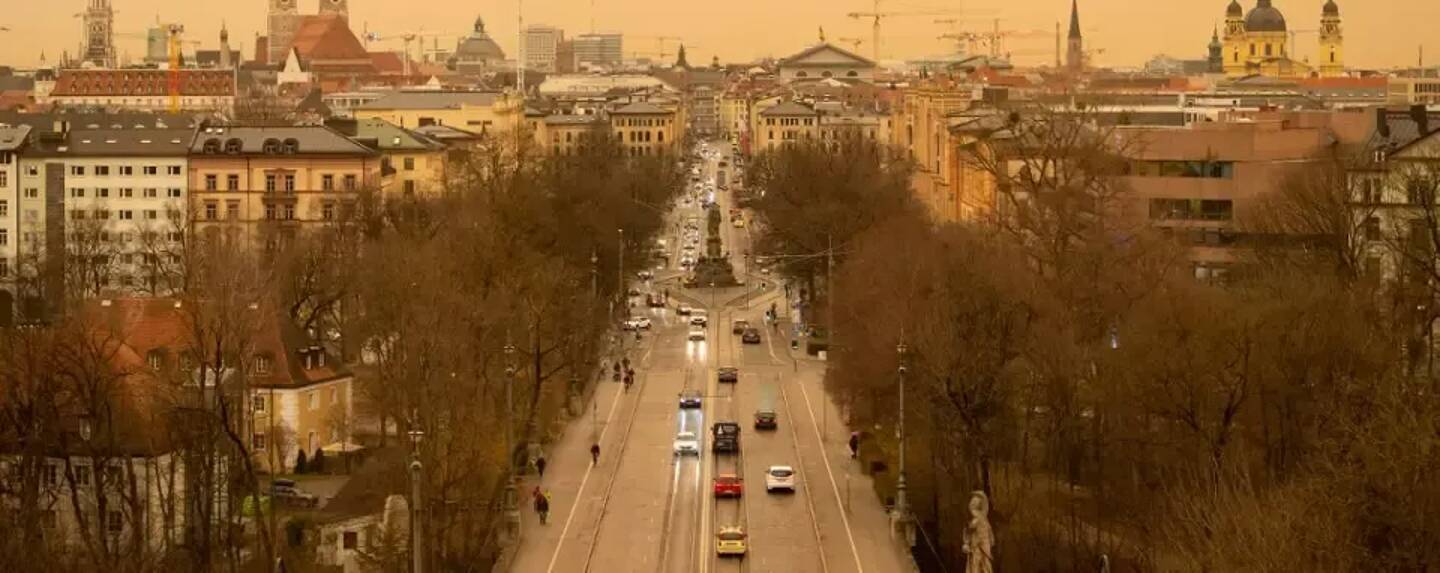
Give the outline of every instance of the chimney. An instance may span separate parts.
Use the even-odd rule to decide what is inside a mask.
[[[1388,123],[1388,110],[1382,106],[1376,109],[1376,132],[1382,137],[1386,138],[1390,137],[1390,131]]]
[[[1419,135],[1422,137],[1430,133],[1429,118],[1428,111],[1425,105],[1416,104],[1411,107],[1410,111],[1412,119],[1417,125]]]

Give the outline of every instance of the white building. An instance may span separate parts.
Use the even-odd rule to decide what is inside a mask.
[[[15,310],[15,292],[13,282],[14,262],[16,258],[16,245],[19,239],[18,197],[20,153],[25,145],[30,130],[28,126],[14,127],[0,127],[0,326],[6,326],[12,323]]]
[[[527,27],[525,31],[525,47],[524,52],[526,64],[526,68],[537,72],[552,73],[556,72],[557,50],[559,46],[564,40],[564,31],[558,28],[542,25],[533,25]]]
[[[619,67],[623,62],[623,35],[616,33],[597,33],[593,34],[582,34],[576,37],[573,42],[576,63],[580,66],[586,66],[608,68]]]
[[[18,210],[20,238],[15,256],[17,280],[37,279],[21,299],[44,299],[42,307],[54,310],[65,290],[52,278],[63,274],[73,288],[83,281],[90,296],[118,294],[162,294],[169,291],[166,271],[174,267],[187,222],[187,154],[195,131],[188,129],[119,128],[70,130],[62,121],[59,131],[33,137],[20,163]],[[80,259],[105,262],[91,264],[90,276],[78,277],[74,262]]]
[[[787,83],[820,80],[833,78],[838,80],[847,81],[874,82],[876,64],[872,61],[848,51],[827,43],[823,43],[811,47],[781,61],[779,67],[779,78],[781,83]]]

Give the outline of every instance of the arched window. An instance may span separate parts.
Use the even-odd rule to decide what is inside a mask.
[[[263,142],[262,149],[263,153],[270,154],[279,154],[281,151],[281,142],[277,139],[270,138],[272,139],[267,139]]]
[[[796,73],[796,77],[801,78],[809,77],[808,76],[807,72],[801,71],[800,71]]]
[[[226,141],[224,152],[227,154],[239,155],[243,149],[243,141],[237,138],[231,138]]]
[[[298,153],[299,143],[297,139],[291,138],[287,138],[283,143],[283,154],[294,154]]]
[[[834,75],[829,71],[825,71],[821,73],[822,77],[823,78],[830,78]]]
[[[847,77],[855,78],[859,75],[857,71],[852,70],[846,73]]]

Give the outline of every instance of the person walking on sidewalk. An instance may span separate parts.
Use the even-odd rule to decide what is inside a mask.
[[[598,442],[591,445],[590,451],[592,455],[592,463],[599,465],[598,464],[598,458],[600,454],[600,446]]]
[[[852,432],[849,439],[849,447],[852,459],[856,458],[858,455],[858,450],[860,438],[858,432]]]
[[[550,503],[549,499],[547,495],[539,495],[535,501],[535,509],[542,525],[547,523]]]
[[[539,479],[543,480],[544,475],[547,463],[546,459],[543,454],[538,455],[535,464]]]

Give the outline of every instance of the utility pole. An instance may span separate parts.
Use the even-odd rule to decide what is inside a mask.
[[[422,519],[423,513],[422,489],[423,467],[420,457],[420,443],[425,433],[417,427],[409,432],[409,436],[412,442],[412,458],[410,469],[412,485],[411,498],[411,530],[412,552],[412,573],[423,573],[424,556],[423,529]],[[414,416],[414,423],[418,424],[418,416]]]
[[[827,298],[827,328],[825,352],[827,360],[834,349],[835,329],[834,307],[836,295],[836,282],[834,278],[834,258],[833,235],[827,235],[827,272],[826,276]],[[828,440],[828,408],[822,407],[822,442]],[[822,376],[822,389],[825,382]],[[828,393],[827,395],[825,404],[828,404]]]

